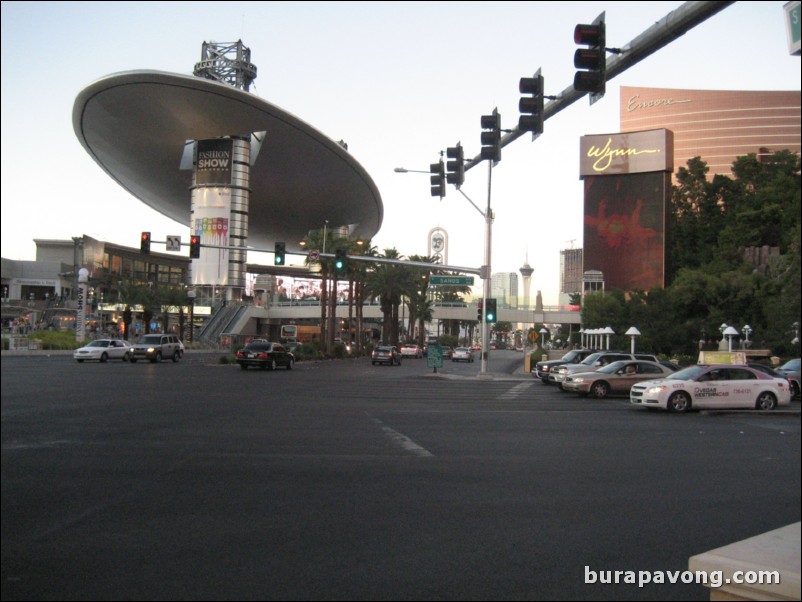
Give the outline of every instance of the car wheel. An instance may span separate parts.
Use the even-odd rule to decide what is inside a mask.
[[[762,392],[758,397],[756,404],[756,409],[765,410],[774,410],[777,406],[777,399],[772,393],[768,392]]]
[[[605,398],[609,393],[609,384],[603,381],[597,381],[599,382],[594,382],[591,388],[592,395],[596,398],[599,399]]]
[[[131,354],[127,352],[126,352],[122,358],[124,362],[128,362],[131,361]]]
[[[243,370],[247,370],[248,366],[245,364],[240,364],[241,369]]]
[[[290,359],[287,364],[286,368],[288,369],[286,370],[292,370],[293,366],[293,361],[294,360]]]
[[[179,361],[180,357],[180,353],[177,349],[172,356],[172,360],[175,364],[176,363]]]
[[[689,396],[686,392],[680,391],[673,394],[668,401],[667,408],[669,411],[681,413],[688,411],[691,407],[692,404]]]
[[[791,397],[793,399],[800,395],[800,387],[799,385],[796,381],[792,381],[790,385]]]
[[[102,363],[106,363],[108,361],[108,357],[107,353],[104,352],[101,356],[100,358],[100,362]]]
[[[269,363],[269,368],[271,371],[276,369],[277,365],[276,366],[276,362],[274,359],[270,359],[272,360]]]

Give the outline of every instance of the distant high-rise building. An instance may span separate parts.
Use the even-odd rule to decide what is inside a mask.
[[[560,254],[560,305],[567,305],[570,300],[570,296],[575,293],[581,293],[583,289],[583,248],[563,249]]]
[[[489,297],[497,299],[498,307],[518,308],[518,274],[514,272],[495,273],[491,277],[491,293]]]

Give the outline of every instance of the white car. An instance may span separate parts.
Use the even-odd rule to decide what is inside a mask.
[[[85,346],[75,350],[73,356],[79,363],[90,360],[98,361],[104,363],[110,360],[115,360],[129,361],[132,355],[132,346],[127,341],[119,339],[95,339]]]
[[[712,409],[751,408],[763,410],[771,410],[783,405],[789,405],[791,397],[789,384],[786,379],[776,378],[747,366],[726,364],[728,365],[695,365],[679,371],[663,379],[641,382],[632,386],[630,390],[630,403],[644,407],[662,409],[674,412],[684,412],[694,409]]]
[[[474,353],[470,348],[466,347],[458,347],[453,351],[451,358],[453,362],[461,361],[470,362],[474,362]]]
[[[421,349],[418,345],[414,344],[406,344],[401,347],[400,352],[401,356],[407,358],[411,357],[412,358],[419,359],[423,357],[423,353]]]

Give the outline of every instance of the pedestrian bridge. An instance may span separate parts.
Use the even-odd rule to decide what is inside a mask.
[[[581,315],[578,310],[564,307],[556,307],[543,306],[539,308],[533,307],[498,308],[498,321],[528,324],[540,323],[551,324],[581,324]],[[265,309],[266,317],[272,322],[276,320],[280,321],[304,319],[319,319],[321,313],[319,301],[287,301],[269,304]],[[432,309],[433,320],[444,320],[477,321],[477,303],[435,303]],[[384,317],[378,304],[364,304],[363,309],[363,318],[380,320]],[[349,309],[348,304],[337,304],[336,318],[349,318]]]

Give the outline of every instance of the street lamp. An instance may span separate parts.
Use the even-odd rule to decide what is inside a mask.
[[[539,332],[541,336],[541,348],[545,349],[544,344],[545,346],[546,339],[546,335],[550,332],[544,327],[542,328],[541,328]]]
[[[626,336],[630,336],[631,340],[631,353],[634,354],[635,352],[635,338],[641,335],[641,332],[637,328],[633,326],[628,329],[625,334]]]
[[[738,336],[738,332],[733,326],[729,326],[724,330],[723,335],[728,339],[728,351],[732,353],[732,337]]]
[[[745,337],[744,344],[744,348],[748,348],[750,343],[749,339],[749,335],[753,332],[753,330],[748,324],[743,326],[741,330]]]
[[[413,170],[407,169],[403,167],[396,167],[395,169],[394,167],[394,172],[399,173],[421,173],[430,174],[430,171],[417,170]]]

